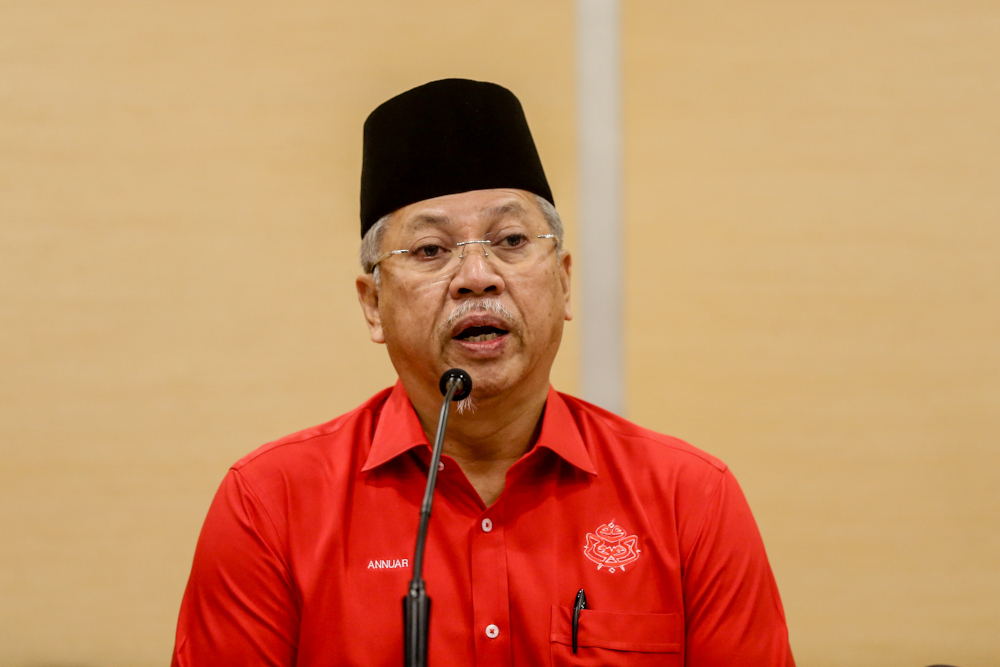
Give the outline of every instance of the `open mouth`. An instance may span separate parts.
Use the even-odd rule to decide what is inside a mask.
[[[466,328],[453,338],[470,342],[481,342],[493,340],[510,332],[503,329],[491,326],[471,326]]]

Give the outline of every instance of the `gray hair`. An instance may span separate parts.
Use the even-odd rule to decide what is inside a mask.
[[[381,252],[382,243],[392,214],[390,213],[382,217],[367,231],[363,237],[359,251],[359,260],[365,273],[376,273],[376,282],[378,277],[377,272],[378,267],[374,266]]]
[[[364,272],[374,274],[377,287],[379,283],[379,274],[378,267],[374,265],[381,253],[382,244],[392,213],[382,217],[367,231],[362,240],[359,252],[359,259]],[[558,254],[562,256],[564,249],[564,228],[559,214],[552,203],[540,196],[534,195],[537,203],[551,231],[556,237]]]

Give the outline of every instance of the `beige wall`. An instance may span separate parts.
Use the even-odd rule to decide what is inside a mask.
[[[211,495],[228,464],[262,442],[339,414],[393,379],[384,351],[369,343],[353,297],[361,123],[372,106],[404,88],[447,75],[489,79],[511,86],[524,102],[571,236],[575,212],[572,2],[213,3],[0,2],[0,665],[152,665],[165,663],[195,537]],[[629,416],[645,425],[684,437],[732,463],[756,511],[781,585],[799,664],[991,665],[1000,653],[1000,496],[991,485],[1000,466],[1000,295],[996,267],[1000,262],[1000,130],[1000,8],[993,3],[661,3],[624,1],[625,159]],[[576,321],[555,372],[555,385],[572,392],[576,382]]]
[[[1000,665],[1000,240],[1000,5],[995,2],[628,2],[625,14],[625,82],[629,388],[632,419],[689,439],[728,461],[741,481],[761,526],[787,611],[794,648],[801,665]]]

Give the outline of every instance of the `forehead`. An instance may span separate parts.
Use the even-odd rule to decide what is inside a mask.
[[[393,214],[392,229],[403,233],[430,227],[454,230],[465,228],[484,228],[498,221],[516,220],[529,224],[536,224],[544,220],[534,195],[520,190],[497,189],[466,192],[420,201],[402,208]]]

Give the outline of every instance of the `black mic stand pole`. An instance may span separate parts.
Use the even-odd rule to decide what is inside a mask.
[[[423,500],[413,562],[413,574],[407,595],[403,599],[404,645],[404,667],[427,667],[429,626],[431,601],[426,592],[422,572],[423,560],[437,474],[451,401],[465,399],[471,392],[472,384],[470,375],[462,369],[453,368],[446,372],[440,380],[440,387],[444,397],[428,471],[428,477]]]

